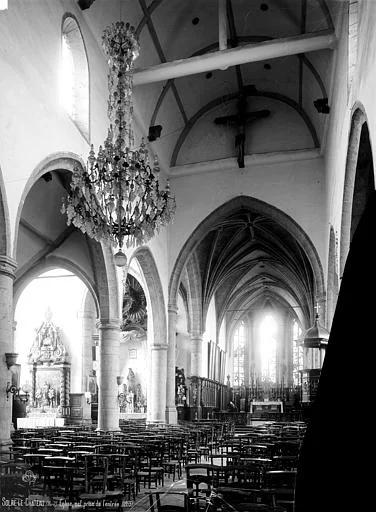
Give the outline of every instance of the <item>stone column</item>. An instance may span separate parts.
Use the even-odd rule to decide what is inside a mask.
[[[293,319],[291,314],[287,314],[286,318],[285,337],[285,355],[286,363],[285,384],[289,387],[293,386],[293,342],[294,344],[293,337]]]
[[[13,282],[15,275],[14,273],[17,266],[15,261],[11,258],[2,255],[0,258],[0,412],[0,447],[11,444],[10,436],[12,415],[12,394],[7,401],[6,392],[7,383],[11,381],[11,373],[8,369],[5,358],[5,353],[13,352]]]
[[[88,377],[92,370],[92,348],[93,342],[92,342],[95,325],[95,316],[94,312],[90,311],[81,311],[78,313],[78,317],[81,321],[82,356],[81,369],[81,383],[79,392],[87,392]]]
[[[202,343],[203,339],[201,334],[197,335],[198,334],[191,334],[191,376],[201,376],[202,370]]]
[[[168,345],[164,344],[165,345],[151,345],[151,368],[150,389],[148,401],[149,414],[148,417],[151,422],[165,422],[166,416],[166,385],[168,380],[167,371],[167,353]]]
[[[99,375],[98,420],[98,430],[119,430],[119,407],[117,398],[118,392],[118,387],[116,378],[119,373],[120,345],[120,324],[118,320],[106,320],[98,322],[99,336],[100,361],[99,368]]]
[[[168,309],[168,338],[167,361],[167,368],[166,409],[166,423],[173,424],[177,424],[177,411],[175,403],[175,387],[176,389],[175,380],[176,354],[176,328],[178,308],[175,304],[169,304]]]

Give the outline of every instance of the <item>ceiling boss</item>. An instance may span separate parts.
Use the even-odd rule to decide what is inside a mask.
[[[62,212],[67,214],[67,225],[72,224],[95,240],[109,242],[120,250],[115,254],[115,263],[119,266],[126,266],[127,259],[122,250],[123,244],[127,247],[138,246],[148,241],[164,226],[172,220],[175,210],[175,198],[170,192],[168,180],[165,190],[161,189],[159,183],[159,164],[156,156],[151,168],[147,149],[143,138],[139,148],[135,149],[132,125],[133,111],[132,99],[133,85],[133,64],[139,53],[139,44],[133,27],[123,22],[116,22],[105,29],[102,38],[103,49],[108,60],[109,69],[108,78],[109,97],[108,102],[108,115],[110,122],[107,138],[96,155],[92,144],[86,167],[78,166],[74,169],[69,192],[63,203]]]

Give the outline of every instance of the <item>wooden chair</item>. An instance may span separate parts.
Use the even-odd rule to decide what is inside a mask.
[[[151,512],[189,512],[189,504],[188,495],[183,492],[168,492],[159,492],[149,493],[149,506],[148,510]]]
[[[217,494],[212,497],[212,503],[216,506],[215,510],[232,510],[238,512],[284,512],[283,508],[277,506],[274,491],[272,490],[263,490],[247,489],[232,487],[221,487],[217,489]]]
[[[275,470],[273,471],[267,471],[265,474],[265,485],[266,487],[275,489],[276,503],[286,508],[287,511],[292,512],[294,507],[294,500],[296,477],[297,471],[289,471]]]
[[[186,466],[186,483],[188,491],[188,496],[193,499],[210,495],[215,479],[215,467],[210,464],[190,464]]]
[[[52,456],[43,458],[43,464],[41,469],[43,478],[43,493],[45,493],[48,487],[49,492],[65,490],[64,491],[65,496],[70,496],[72,492],[72,485],[74,468],[73,466],[75,459],[71,457],[57,456]]]
[[[96,504],[94,505],[98,511],[98,503],[101,510],[105,510],[106,504],[110,504],[111,508],[115,505],[118,510],[122,510],[123,498],[123,493],[121,489],[108,490],[108,460],[105,456],[102,460],[103,462],[103,471],[100,476],[97,474],[97,481],[94,487],[90,481],[89,483],[88,458],[86,461],[86,492],[79,495],[79,499],[85,506],[85,508],[90,508],[89,504]],[[96,489],[91,492],[89,492],[90,485]]]

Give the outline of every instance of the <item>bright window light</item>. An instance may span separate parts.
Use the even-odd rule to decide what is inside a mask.
[[[242,321],[236,330],[234,335],[233,354],[233,382],[235,386],[239,386],[244,384],[244,366],[245,344],[245,325]]]
[[[259,332],[260,336],[259,341],[261,360],[261,373],[263,381],[276,382],[276,339],[277,325],[275,320],[272,315],[268,314],[264,318],[261,323]]]
[[[60,84],[60,100],[63,107],[70,116],[73,117],[74,93],[74,64],[73,55],[66,36],[63,34],[62,41],[62,54],[61,61]]]

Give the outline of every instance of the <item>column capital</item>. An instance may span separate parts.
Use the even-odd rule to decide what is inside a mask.
[[[8,276],[14,279],[15,277],[15,272],[17,268],[17,262],[12,258],[5,255],[0,255],[0,274],[3,274]]]
[[[162,351],[163,350],[167,350],[168,348],[168,344],[152,344],[150,348],[153,350],[158,351],[158,350]]]
[[[168,306],[168,313],[173,313],[177,314],[178,312],[178,307],[176,303],[169,303]]]
[[[191,332],[190,335],[191,340],[197,340],[202,341],[203,339],[203,334],[198,332]]]
[[[96,327],[100,330],[119,330],[120,333],[120,321],[116,319],[101,319],[96,323]]]

